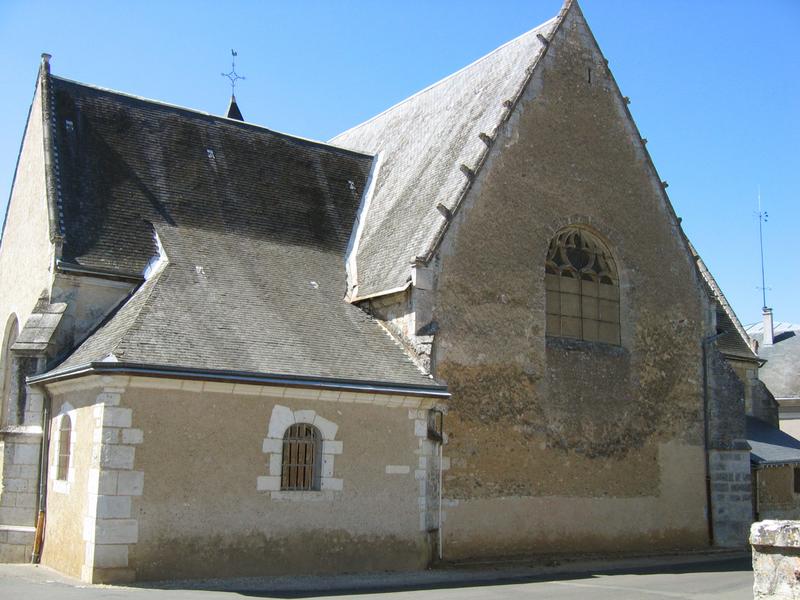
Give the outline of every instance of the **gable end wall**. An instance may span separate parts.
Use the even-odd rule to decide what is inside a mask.
[[[573,4],[508,122],[500,130],[489,157],[429,266],[435,282],[429,317],[414,313],[415,333],[435,331],[431,357],[432,373],[453,392],[447,423],[452,469],[445,475],[444,494],[452,505],[445,534],[446,558],[535,551],[633,549],[697,547],[707,545],[701,339],[710,332],[710,308],[675,216],[615,83],[577,6]],[[550,238],[570,223],[588,228],[607,241],[619,269],[622,344],[618,346],[546,338],[545,331],[544,259]],[[430,296],[431,292],[414,289],[412,295]]]

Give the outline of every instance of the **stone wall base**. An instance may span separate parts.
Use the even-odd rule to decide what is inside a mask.
[[[750,455],[749,450],[709,450],[712,516],[714,535],[714,545],[718,547],[746,547],[748,532],[753,519],[752,488],[750,466]]]
[[[0,563],[27,563],[31,562],[35,533],[35,528],[31,527],[24,527],[4,526],[0,525]]]
[[[135,581],[135,570],[131,568],[94,568],[90,566],[83,566],[81,573],[81,580],[87,583],[96,584],[108,584],[112,583],[116,584],[129,583]]]

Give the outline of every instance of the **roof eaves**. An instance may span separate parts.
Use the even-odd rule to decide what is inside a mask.
[[[102,362],[96,361],[63,370],[56,370],[27,378],[27,383],[34,385],[45,384],[95,374],[112,375],[117,374],[223,382],[337,390],[419,396],[443,399],[449,398],[450,394],[446,386],[436,385],[429,386],[361,380],[329,378],[222,370],[209,370],[118,362]]]
[[[754,360],[757,356],[752,350],[749,336],[745,330],[737,316],[728,302],[724,294],[699,254],[691,243],[687,239],[688,246],[695,259],[699,271],[702,277],[706,282],[714,295],[717,301],[733,324],[737,332],[748,349]]]

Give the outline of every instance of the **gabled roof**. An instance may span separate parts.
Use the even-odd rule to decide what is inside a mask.
[[[372,162],[372,157],[243,123],[103,90],[52,77],[54,139],[63,243],[62,261],[88,268],[140,274],[162,248],[167,258],[119,309],[48,376],[55,376],[97,363],[285,375],[438,387],[418,369],[375,320],[345,301],[345,253],[355,216]]]
[[[775,427],[761,420],[747,416],[747,440],[751,448],[751,463],[758,465],[800,464],[800,441]]]
[[[411,265],[417,256],[425,256],[432,250],[447,222],[445,215],[456,208],[486,156],[490,144],[511,112],[546,47],[545,40],[550,37],[565,13],[566,7],[560,15],[511,41],[463,69],[423,90],[373,118],[333,138],[330,142],[343,147],[379,155],[379,167],[375,173],[374,189],[367,201],[363,230],[354,249],[358,280],[347,282],[351,289],[357,283],[354,300],[401,289],[408,285]]]

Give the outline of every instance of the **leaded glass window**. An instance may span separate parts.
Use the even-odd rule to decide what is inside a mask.
[[[545,269],[546,295],[546,332],[548,336],[603,342],[616,345],[620,344],[619,284],[616,266],[612,256],[605,246],[595,235],[583,228],[568,228],[558,233],[551,241],[547,255]]]

